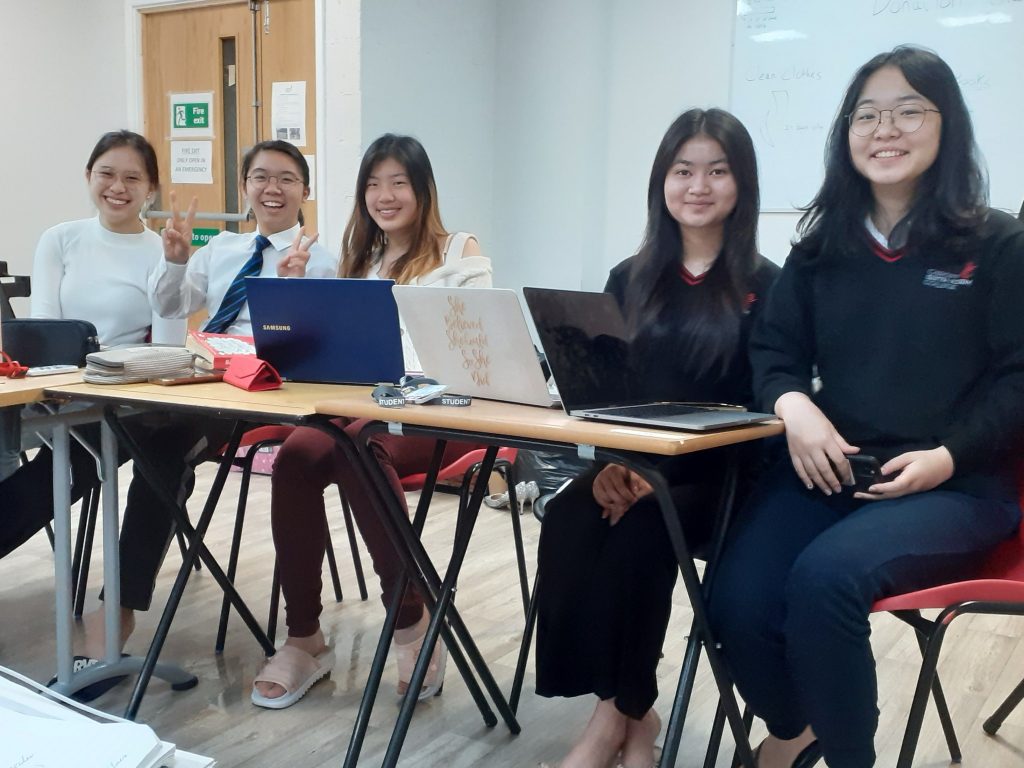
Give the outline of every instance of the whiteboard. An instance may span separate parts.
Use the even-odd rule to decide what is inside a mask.
[[[758,155],[763,210],[789,211],[809,203],[822,182],[824,142],[846,89],[858,67],[878,53],[903,43],[929,47],[947,61],[959,80],[973,120],[977,142],[988,167],[991,205],[1016,212],[1024,195],[1024,0],[738,0],[734,34],[730,108],[752,134]]]

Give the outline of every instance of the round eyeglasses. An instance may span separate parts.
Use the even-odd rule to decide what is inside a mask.
[[[924,123],[928,112],[940,113],[938,109],[926,108],[916,104],[898,105],[891,109],[880,110],[873,107],[860,107],[847,116],[851,131],[855,136],[864,137],[872,135],[880,124],[884,115],[888,113],[894,126],[902,133],[911,133],[920,129]]]
[[[264,187],[269,184],[271,180],[275,180],[280,188],[287,189],[303,183],[303,180],[299,177],[289,173],[281,174],[268,174],[261,172],[256,172],[246,177],[247,181],[257,187]]]

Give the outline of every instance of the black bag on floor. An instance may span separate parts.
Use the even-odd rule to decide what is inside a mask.
[[[15,360],[26,366],[59,365],[69,365],[84,366],[86,355],[99,350],[97,330],[93,324],[84,320],[27,318],[5,320],[0,327],[3,350]]]

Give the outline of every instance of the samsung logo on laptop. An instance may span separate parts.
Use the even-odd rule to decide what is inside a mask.
[[[262,330],[267,331],[291,331],[291,326],[286,324],[262,324],[261,326]]]

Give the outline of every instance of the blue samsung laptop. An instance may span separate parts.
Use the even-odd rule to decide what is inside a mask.
[[[398,313],[391,289],[394,281],[332,278],[282,278],[252,277],[245,280],[257,356],[273,365],[285,380],[321,383],[372,384],[397,381],[405,374]]]

